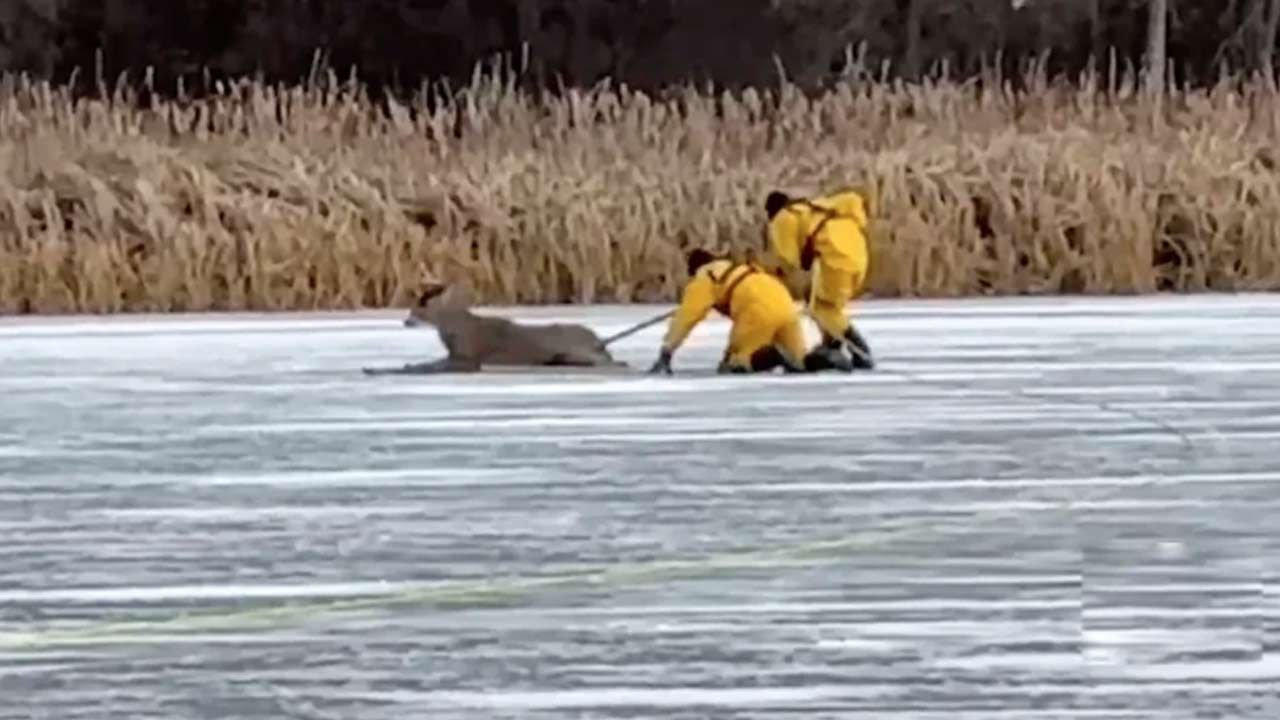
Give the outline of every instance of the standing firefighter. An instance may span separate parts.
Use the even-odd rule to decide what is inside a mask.
[[[848,191],[811,199],[795,199],[778,190],[766,196],[765,207],[768,219],[768,234],[774,251],[785,264],[812,273],[809,303],[812,314],[822,333],[822,343],[813,352],[823,354],[828,362],[846,365],[840,347],[846,342],[852,347],[852,368],[871,369],[874,364],[869,346],[847,317],[846,306],[861,290],[866,278],[868,258],[865,230],[868,220],[865,202],[857,192]]]
[[[727,259],[717,259],[704,249],[695,249],[687,257],[687,267],[691,280],[683,291],[681,303],[671,320],[657,360],[649,373],[671,373],[671,358],[693,329],[713,308],[733,321],[728,344],[718,370],[722,373],[768,372],[780,366],[789,373],[826,369],[821,358],[806,358],[806,345],[800,315],[786,286],[773,275],[750,264],[739,264]]]

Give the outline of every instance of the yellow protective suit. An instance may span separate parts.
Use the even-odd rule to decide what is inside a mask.
[[[841,338],[850,324],[845,310],[849,302],[861,292],[868,270],[868,254],[865,230],[868,223],[866,204],[861,195],[852,190],[807,200],[794,200],[775,215],[769,222],[769,236],[774,252],[785,264],[812,272],[809,306],[815,320],[826,338]]]
[[[752,369],[752,355],[771,346],[776,347],[795,368],[803,368],[806,346],[801,319],[788,289],[778,278],[750,264],[736,264],[728,260],[721,259],[712,261],[699,268],[684,290],[680,304],[670,322],[663,344],[663,349],[673,354],[696,326],[714,309],[732,320],[732,324],[723,366],[745,370]]]

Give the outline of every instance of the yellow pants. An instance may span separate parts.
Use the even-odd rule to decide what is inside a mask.
[[[860,292],[864,279],[863,273],[837,270],[826,265],[819,258],[814,264],[809,304],[811,312],[823,335],[825,340],[829,338],[841,338],[849,326],[849,319],[846,309],[850,301]]]
[[[794,365],[801,368],[807,351],[801,318],[787,289],[772,276],[762,276],[744,281],[741,290],[749,290],[752,300],[735,313],[724,357],[725,366],[749,370],[752,365],[752,358],[758,351],[774,346]],[[761,286],[747,288],[748,283]]]

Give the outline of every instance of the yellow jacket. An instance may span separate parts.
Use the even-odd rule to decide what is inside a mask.
[[[718,259],[703,265],[695,274],[683,291],[681,302],[669,325],[663,344],[664,349],[673,352],[682,344],[692,330],[714,309],[727,317],[736,318],[745,306],[758,302],[765,302],[788,311],[794,310],[793,300],[787,288],[774,276],[752,264],[739,264],[726,259]]]
[[[868,262],[865,231],[868,221],[865,201],[857,192],[847,191],[808,200],[795,200],[776,214],[769,223],[769,235],[774,251],[786,265],[809,270],[814,259],[834,270],[864,274]]]

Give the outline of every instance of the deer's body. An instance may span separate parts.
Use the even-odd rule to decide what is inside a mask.
[[[444,358],[419,364],[408,364],[397,370],[365,371],[370,374],[405,373],[477,372],[486,367],[528,367],[551,366],[586,367],[625,367],[625,363],[615,360],[592,330],[580,324],[523,325],[504,318],[475,315],[457,288],[431,284],[403,322],[410,327],[426,325],[434,326],[448,354]]]

